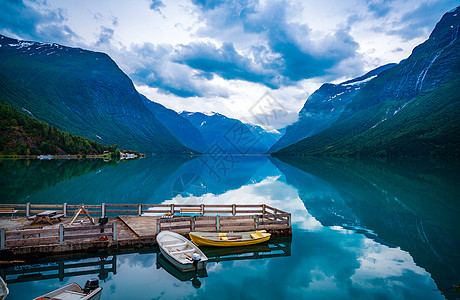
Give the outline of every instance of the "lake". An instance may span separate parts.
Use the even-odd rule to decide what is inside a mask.
[[[205,274],[191,275],[177,274],[164,261],[155,248],[121,253],[104,253],[42,260],[33,265],[0,270],[10,289],[9,299],[31,299],[70,282],[76,282],[82,285],[90,278],[99,277],[103,288],[102,299],[178,299],[185,298],[216,299],[454,299],[460,297],[460,292],[454,293],[452,286],[460,283],[460,164],[455,161],[394,159],[370,160],[346,159],[307,159],[291,158],[280,160],[265,156],[226,156],[180,157],[149,157],[132,161],[106,162],[99,160],[0,160],[1,185],[0,194],[2,203],[127,203],[254,204],[265,203],[292,213],[293,239],[274,239],[266,245],[240,250],[238,254],[207,249],[210,260]]]

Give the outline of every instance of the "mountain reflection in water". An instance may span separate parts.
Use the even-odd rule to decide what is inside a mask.
[[[130,295],[128,291],[136,291],[139,299],[164,298],[268,298],[335,298],[340,299],[359,298],[406,299],[411,298],[442,299],[441,291],[459,283],[460,258],[458,252],[460,248],[460,209],[459,162],[431,160],[403,160],[307,159],[289,158],[282,161],[264,156],[235,156],[225,170],[209,168],[210,158],[152,157],[134,161],[107,164],[100,161],[48,162],[4,161],[0,163],[2,203],[150,203],[201,203],[205,204],[264,203],[292,213],[293,234],[290,255],[258,260],[215,260],[208,265],[207,277],[199,278],[201,286],[196,290],[189,280],[181,282],[161,269],[155,269],[156,259],[144,254],[117,255],[117,272],[108,274],[106,281],[100,284],[104,287],[102,299],[121,299]],[[43,282],[57,287],[57,282],[50,280],[10,284],[11,299],[27,299],[15,296],[40,287]],[[265,286],[264,290],[243,288],[248,285]],[[456,295],[451,288],[446,294],[446,298],[455,299]]]

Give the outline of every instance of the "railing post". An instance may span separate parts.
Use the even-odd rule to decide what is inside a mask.
[[[26,207],[26,217],[30,217],[30,202],[27,202]]]
[[[115,255],[113,255],[112,260],[112,271],[115,276],[116,274],[117,260],[117,256]]]
[[[118,240],[117,235],[116,228],[116,224],[115,220],[112,224],[112,239],[116,241]]]
[[[174,210],[175,210],[174,208],[174,204],[170,204],[170,208],[171,212],[170,210],[171,215],[174,215]]]
[[[190,220],[190,227],[191,231],[195,231],[195,217],[193,216]]]
[[[63,206],[63,211],[64,217],[67,217],[67,203],[64,203]]]
[[[277,210],[275,207],[274,212],[274,221],[277,221],[278,217],[277,216]]]
[[[1,228],[0,233],[0,237],[1,235],[0,240],[1,240],[0,245],[0,249],[5,249],[6,238],[5,237],[5,230],[6,232],[5,228]]]
[[[204,216],[205,210],[204,210],[205,208],[204,204],[199,205],[201,206],[201,215]]]
[[[63,262],[59,262],[59,281],[63,281],[65,273],[64,272],[64,264]]]
[[[216,216],[216,231],[219,232],[220,230],[220,218],[218,214]]]
[[[138,215],[141,216],[142,214],[142,204],[138,204]]]
[[[266,213],[266,204],[262,204],[262,214],[265,215]]]
[[[289,213],[287,218],[287,222],[288,224],[286,225],[291,226],[291,214]]]
[[[101,218],[104,218],[106,213],[106,207],[105,203],[102,203],[101,206]]]
[[[62,245],[64,241],[64,228],[63,224],[60,224],[59,227],[59,241],[60,245]]]
[[[160,234],[161,228],[161,222],[160,224],[161,220],[162,219],[157,219],[156,228],[157,235],[159,232]]]
[[[232,204],[232,215],[235,216],[236,214],[236,204]]]

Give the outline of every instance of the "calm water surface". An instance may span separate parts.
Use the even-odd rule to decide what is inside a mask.
[[[194,278],[193,274],[177,274],[157,253],[158,249],[146,249],[139,253],[109,253],[96,256],[57,258],[26,266],[0,270],[2,276],[8,283],[11,292],[8,299],[31,299],[70,282],[85,283],[88,278],[100,277],[103,286],[102,299],[178,299],[182,298],[219,299],[453,299],[460,297],[450,286],[460,283],[460,186],[460,168],[457,162],[402,160],[370,161],[338,159],[322,160],[279,160],[263,156],[238,157],[164,158],[147,158],[129,162],[107,163],[100,160],[26,161],[0,160],[1,185],[0,194],[2,203],[136,203],[202,203],[206,204],[265,203],[292,213],[293,225],[292,241],[288,239],[273,240],[268,244],[241,250],[237,255],[207,248],[210,259],[206,273]]]

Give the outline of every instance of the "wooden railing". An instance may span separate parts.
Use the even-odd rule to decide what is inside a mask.
[[[116,223],[99,226],[101,225],[70,227],[64,227],[61,223],[58,228],[44,229],[45,228],[30,229],[7,231],[3,228],[0,229],[0,249],[4,249],[11,247],[52,244],[62,244],[66,241],[77,240],[91,239],[103,237],[111,238],[113,240],[117,240],[116,227]],[[101,229],[104,229],[104,233],[100,233]]]
[[[203,214],[199,216],[185,217],[177,217],[169,219],[157,218],[157,232],[164,230],[172,230],[189,229],[190,231],[209,230],[223,231],[237,227],[246,226],[257,230],[262,225],[284,225],[291,226],[291,214],[267,205],[206,205],[204,212],[210,214],[216,214],[213,216],[207,216]]]
[[[286,221],[290,227],[290,214],[278,209],[265,204],[232,204],[228,205],[208,204],[139,204],[107,204],[103,203],[98,205],[83,205],[93,217],[97,217],[125,215],[160,215],[164,214],[181,215],[186,214],[186,212],[181,212],[181,208],[195,208],[201,216],[212,215],[221,215],[234,216],[241,215],[262,214],[264,218],[270,218],[274,221]],[[63,203],[62,205],[48,204],[28,204],[0,204],[0,208],[11,208],[17,211],[14,215],[24,215],[28,217],[34,214],[47,210],[54,210],[59,214],[63,214],[65,217],[74,215],[81,205]]]
[[[168,214],[176,217],[164,219],[160,217],[157,221],[157,233],[167,228],[168,230],[189,229],[193,231],[207,229],[220,231],[230,228],[248,226],[258,230],[260,225],[284,225],[291,226],[291,214],[265,204],[232,204],[228,205],[208,204],[162,204],[158,205],[152,204],[107,204],[103,203],[99,205],[83,205],[92,217],[99,217],[125,215],[156,215],[160,216]],[[100,226],[63,227],[62,223],[58,229],[30,229],[10,231],[1,228],[0,235],[1,239],[0,248],[37,244],[64,243],[64,241],[88,238],[97,238],[103,236],[110,236],[116,241],[116,230],[114,221],[113,225],[105,225],[112,229],[111,234],[90,231],[100,229]],[[82,205],[69,204],[65,203],[61,205],[49,204],[28,204],[0,204],[0,208],[10,208],[16,210],[15,215],[23,215],[27,217],[46,210],[54,210],[58,214],[62,214],[66,217],[73,216]]]

